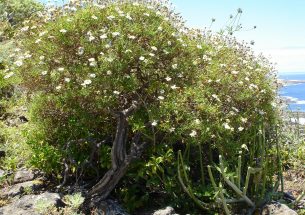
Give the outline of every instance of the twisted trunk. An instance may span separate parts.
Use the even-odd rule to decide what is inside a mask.
[[[117,120],[117,126],[116,133],[111,152],[111,163],[112,161],[111,169],[107,171],[101,180],[94,186],[89,190],[88,197],[98,196],[99,200],[105,200],[111,192],[115,187],[119,181],[125,174],[130,164],[134,159],[139,158],[146,144],[144,143],[140,143],[140,139],[141,133],[135,133],[130,149],[130,151],[127,155],[126,145],[128,132],[128,123],[127,118],[134,112],[138,105],[134,104],[129,108],[116,114]]]

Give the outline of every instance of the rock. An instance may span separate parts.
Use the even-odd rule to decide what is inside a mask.
[[[297,212],[296,212],[288,207],[287,205],[279,203],[280,202],[271,202],[271,203],[265,206],[262,211],[261,215],[297,215]]]
[[[100,201],[97,199],[91,199],[90,206],[89,206],[91,210],[95,212],[96,215],[129,215],[128,213],[124,211],[124,210],[116,201],[108,199],[106,200]]]
[[[154,212],[153,215],[177,215],[172,207],[169,206],[164,209],[161,209]]]
[[[33,172],[29,170],[25,169],[22,169],[18,170],[15,174],[14,179],[14,183],[18,183],[28,181],[33,180],[35,176]]]
[[[37,210],[37,205],[42,203],[43,202],[47,202],[47,205],[55,205],[55,206],[60,203],[60,198],[59,194],[55,193],[52,193],[46,192],[39,195],[26,195],[22,197],[18,200],[11,203],[1,208],[0,209],[0,214],[3,215],[39,215],[38,211]]]
[[[35,181],[29,181],[13,185],[12,186],[3,188],[0,192],[0,197],[3,198],[14,197],[23,193],[27,191],[31,191],[35,190],[42,185],[42,181],[38,180],[33,180]]]

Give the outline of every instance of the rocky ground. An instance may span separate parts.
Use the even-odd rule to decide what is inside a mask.
[[[46,201],[55,208],[61,208],[65,207],[62,194],[58,192],[50,191],[43,178],[37,173],[25,169],[21,169],[14,173],[14,177],[11,178],[12,184],[6,184],[0,191],[0,215],[40,215],[39,210],[39,205],[42,201]],[[118,203],[109,199],[105,201],[95,202],[95,207],[90,214],[103,215],[127,215],[127,214]],[[282,203],[273,201],[264,207],[258,214],[267,215],[297,215],[298,213]],[[300,194],[299,190],[303,185],[299,183],[294,183],[293,178],[289,181],[289,175],[285,175],[286,180],[287,194],[286,198],[291,198],[289,201],[293,203],[294,196]],[[177,215],[172,207],[167,206],[163,209],[141,213],[140,215]],[[297,209],[304,208],[304,200],[294,207]],[[1,170],[0,173],[0,178],[4,178],[6,173]],[[52,214],[50,211],[45,214]]]
[[[40,177],[38,173],[33,172],[26,169],[20,169],[15,173],[11,184],[7,184],[0,189],[0,215],[39,215],[43,214],[39,212],[40,203],[43,201],[49,203],[49,205],[59,209],[65,207],[65,204],[63,200],[63,194],[58,192],[51,191],[49,190],[43,177]],[[116,201],[108,199],[108,200],[98,202],[94,202],[94,210],[89,214],[98,215],[128,215]],[[166,207],[166,208],[149,212],[142,213],[144,215],[175,215],[174,209],[171,207]],[[1,170],[0,173],[0,179],[5,177],[5,171]],[[49,212],[48,214],[53,214]]]

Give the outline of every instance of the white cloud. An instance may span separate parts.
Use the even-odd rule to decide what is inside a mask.
[[[267,57],[271,60],[271,62],[277,63],[276,68],[277,70],[281,72],[285,71],[286,72],[305,71],[305,47],[296,48],[292,47],[286,47],[288,48],[267,49],[258,50],[261,52]]]

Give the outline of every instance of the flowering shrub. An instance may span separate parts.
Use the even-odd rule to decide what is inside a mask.
[[[266,129],[276,123],[277,113],[274,106],[276,87],[272,73],[272,68],[264,58],[254,56],[247,45],[238,43],[235,39],[219,35],[205,34],[199,30],[186,28],[181,18],[172,11],[165,4],[152,1],[138,2],[121,1],[98,4],[73,2],[62,8],[52,7],[27,21],[19,33],[24,37],[21,48],[22,52],[15,60],[14,64],[8,74],[19,73],[23,85],[31,96],[30,106],[32,130],[28,132],[28,142],[34,149],[33,164],[49,173],[60,173],[63,169],[63,162],[70,164],[69,172],[80,174],[92,174],[94,169],[82,169],[85,163],[90,162],[100,171],[110,167],[110,149],[112,141],[116,142],[120,133],[115,119],[117,112],[126,117],[125,127],[121,130],[125,135],[122,142],[132,149],[137,138],[146,143],[149,149],[143,154],[142,168],[146,169],[140,177],[149,178],[166,168],[165,162],[171,161],[178,148],[185,149],[187,145],[202,145],[205,165],[215,162],[213,154],[221,154],[226,157],[229,164],[237,161],[236,155],[241,147],[256,151],[255,138],[258,128],[263,122]],[[162,155],[171,152],[167,159],[162,159]],[[189,160],[196,166],[198,160]],[[112,156],[112,166],[123,161],[115,163]],[[161,158],[155,158],[157,153]]]

